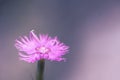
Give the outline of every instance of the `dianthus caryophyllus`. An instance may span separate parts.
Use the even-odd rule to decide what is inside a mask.
[[[60,42],[57,37],[51,38],[51,37],[47,35],[41,35],[40,33],[38,37],[36,34],[32,31],[34,30],[30,31],[29,37],[26,36],[20,37],[20,40],[16,40],[15,47],[19,50],[20,60],[22,60],[33,63],[39,60],[46,59],[44,60],[59,61],[65,60],[66,59],[61,56],[65,55],[68,51],[68,49],[69,47],[65,45],[66,44]]]

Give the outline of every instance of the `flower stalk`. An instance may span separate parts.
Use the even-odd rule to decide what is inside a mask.
[[[40,60],[39,60],[37,64],[37,73],[36,80],[44,80],[44,73],[45,61],[44,59]]]

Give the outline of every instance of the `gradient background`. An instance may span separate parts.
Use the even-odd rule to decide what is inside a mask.
[[[67,62],[54,62],[46,61],[45,74],[45,80],[120,80],[120,1],[118,0],[0,0],[0,80],[32,80],[32,78],[35,78],[36,64],[37,63],[31,64],[27,63],[23,61],[19,61],[18,56],[18,52],[14,46],[15,40],[16,39],[20,36],[24,35],[28,35],[30,30],[34,29],[35,30],[37,34],[42,33],[46,34],[47,33],[51,36],[58,36],[60,40],[70,47],[70,49],[69,54],[63,56],[67,58]]]

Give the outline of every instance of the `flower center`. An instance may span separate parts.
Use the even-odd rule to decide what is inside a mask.
[[[37,47],[36,50],[37,51],[44,54],[49,52],[50,50],[50,49],[43,46],[41,47]]]

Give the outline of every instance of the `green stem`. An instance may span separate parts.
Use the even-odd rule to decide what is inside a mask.
[[[37,64],[37,76],[36,80],[43,80],[45,78],[43,78],[44,76],[44,72],[45,60],[39,60]]]

